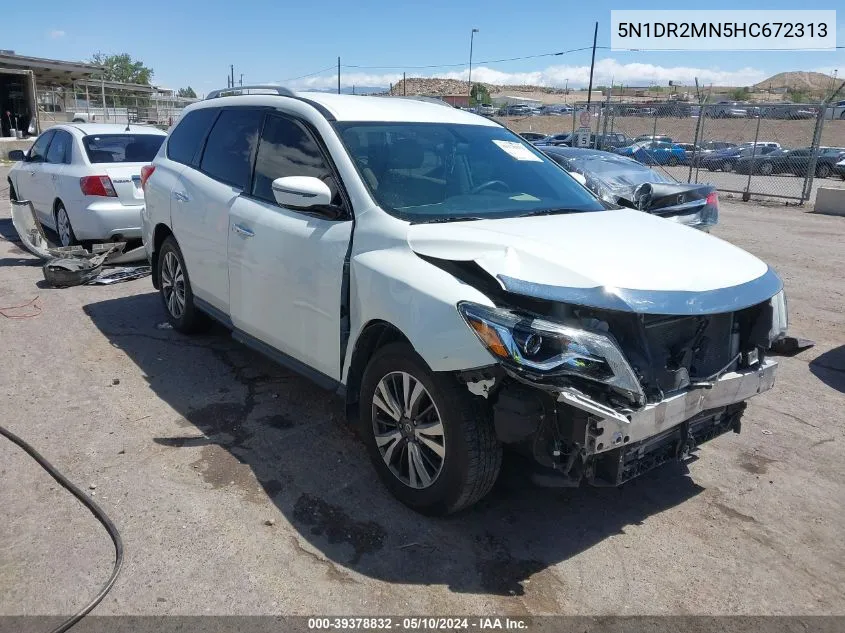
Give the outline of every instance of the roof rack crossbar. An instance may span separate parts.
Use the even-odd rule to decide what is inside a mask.
[[[242,95],[251,90],[262,90],[275,91],[276,95],[292,97],[295,96],[294,92],[287,88],[282,86],[270,84],[260,84],[256,85],[247,85],[214,90],[208,93],[205,98],[206,100],[224,96]]]

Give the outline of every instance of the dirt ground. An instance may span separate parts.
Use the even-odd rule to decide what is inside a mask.
[[[656,614],[845,614],[845,461],[842,456],[845,421],[845,220],[790,208],[725,203],[716,235],[761,256],[781,273],[788,291],[792,334],[816,340],[816,347],[793,358],[782,358],[776,389],[752,400],[739,435],[725,435],[706,445],[688,466],[665,466],[619,489],[543,490],[528,484],[517,460],[509,459],[495,491],[474,509],[447,519],[424,519],[393,500],[379,483],[360,443],[343,421],[338,404],[326,393],[235,343],[222,328],[193,339],[159,327],[166,317],[148,278],[108,287],[89,286],[63,290],[44,287],[39,262],[18,247],[5,203],[0,220],[0,307],[19,305],[38,297],[41,313],[33,318],[0,318],[0,420],[91,493],[117,523],[125,541],[126,563],[115,587],[95,612],[99,614]],[[111,570],[112,548],[100,525],[20,450],[0,437],[0,615],[69,614],[93,594]],[[0,195],[6,182],[0,167]]]

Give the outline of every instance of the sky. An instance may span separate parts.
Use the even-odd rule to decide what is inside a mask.
[[[246,0],[223,2],[216,0],[147,0],[121,11],[119,3],[99,11],[94,4],[82,11],[67,1],[42,0],[34,4],[15,2],[4,8],[0,25],[0,49],[11,49],[22,55],[67,60],[87,60],[96,52],[129,54],[154,70],[153,84],[169,88],[192,87],[199,94],[225,86],[230,64],[234,64],[237,82],[242,74],[244,83],[282,83],[295,89],[330,88],[337,84],[337,59],[340,55],[342,86],[386,86],[406,75],[467,79],[471,29],[478,28],[473,41],[473,80],[495,83],[585,87],[589,79],[590,50],[504,62],[498,60],[560,52],[591,46],[594,23],[599,22],[598,47],[610,45],[610,9],[758,9],[763,17],[768,9],[797,9],[795,0],[713,0],[695,5],[675,1],[587,0],[483,0],[370,1],[324,0],[317,2]],[[669,80],[692,86],[696,76],[703,85],[749,85],[782,71],[810,70],[845,75],[845,51],[755,52],[634,52],[597,50],[594,84],[667,85]],[[845,45],[845,5],[839,0],[801,0],[800,9],[843,9],[837,17],[837,45]]]

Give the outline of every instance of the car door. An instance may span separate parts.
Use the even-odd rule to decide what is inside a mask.
[[[796,149],[789,152],[787,161],[788,165],[788,170],[794,174],[802,177],[806,175],[809,166],[810,156],[810,149]]]
[[[258,147],[251,193],[239,197],[231,209],[228,253],[231,318],[237,328],[335,380],[340,378],[340,344],[342,284],[344,264],[352,233],[351,213],[338,188],[337,180],[314,132],[300,121],[280,115],[267,115]],[[339,219],[333,220],[277,204],[270,187],[274,179],[288,176],[310,176],[319,178],[328,184],[333,193],[333,203],[346,209]]]
[[[195,296],[211,305],[225,314],[229,314],[229,291],[227,250],[230,209],[243,191],[248,191],[251,167],[263,113],[262,109],[251,107],[234,107],[221,109],[208,135],[196,168],[186,168],[177,176],[177,182],[172,191],[172,223],[184,257]]]
[[[36,178],[39,183],[40,193],[44,198],[44,208],[47,212],[45,219],[47,225],[55,229],[55,217],[52,212],[54,203],[57,198],[63,201],[73,223],[73,209],[69,208],[68,200],[64,199],[61,194],[63,188],[64,173],[70,161],[73,139],[70,133],[64,130],[56,130],[48,148],[45,160],[41,165],[41,172]],[[76,187],[79,190],[79,182],[77,178]]]
[[[20,175],[17,180],[16,189],[19,199],[31,201],[40,222],[45,223],[49,226],[54,225],[51,219],[52,199],[48,192],[44,192],[44,186],[42,170],[51,140],[55,134],[55,130],[48,130],[37,139],[28,153],[26,161],[22,165]]]

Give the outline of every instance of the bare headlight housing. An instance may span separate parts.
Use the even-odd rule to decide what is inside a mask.
[[[519,373],[546,379],[562,376],[573,376],[614,387],[641,402],[644,397],[642,388],[633,370],[614,340],[605,333],[577,328],[499,308],[492,308],[469,302],[463,302],[457,305],[460,314],[490,353],[507,367]]]

